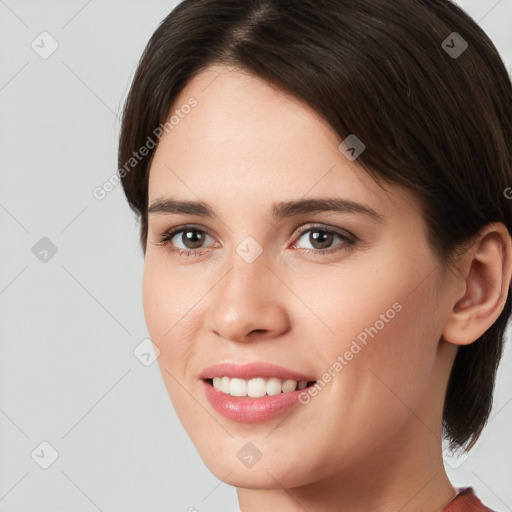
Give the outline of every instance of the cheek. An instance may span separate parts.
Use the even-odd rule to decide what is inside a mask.
[[[146,258],[143,273],[142,289],[144,316],[151,339],[161,352],[158,360],[162,373],[172,399],[174,388],[180,387],[172,377],[176,377],[181,383],[188,382],[195,377],[189,374],[189,363],[197,350],[197,340],[202,324],[201,319],[197,317],[201,309],[197,307],[198,299],[205,294],[200,280],[194,278],[190,272],[179,272],[156,256]],[[193,287],[190,283],[196,283]]]
[[[406,267],[402,264],[402,272],[399,278],[383,258],[373,258],[379,261],[378,265],[370,264],[365,261],[344,267],[325,269],[324,276],[319,271],[293,276],[288,281],[298,296],[305,298],[306,309],[304,314],[296,317],[302,328],[310,334],[304,336],[315,350],[322,353],[324,364],[331,363],[353,346],[352,353],[346,354],[349,360],[355,359],[354,354],[358,353],[357,359],[362,359],[361,354],[366,353],[366,357],[370,357],[368,347],[378,345],[387,352],[404,340],[398,335],[407,323],[400,323],[400,319],[410,314],[416,306],[404,308],[410,298],[405,298],[411,289],[411,282],[403,274]],[[359,352],[356,343],[362,348]]]
[[[160,275],[157,269],[150,262],[146,256],[143,275],[142,290],[144,315],[149,332],[153,341],[162,349],[157,339],[163,336],[169,327],[169,324],[171,311],[164,314],[162,306],[163,302],[167,302],[166,297],[168,288],[165,276]]]
[[[155,259],[146,256],[143,274],[142,290],[144,314],[147,327],[152,341],[160,349],[160,354],[157,360],[162,377],[173,405],[182,422],[186,422],[186,412],[190,405],[189,395],[183,391],[182,385],[186,380],[185,373],[187,362],[190,358],[193,345],[189,341],[191,335],[187,325],[187,312],[192,306],[194,302],[192,293],[187,291],[187,287],[183,285],[177,272],[167,269]]]
[[[339,328],[341,333],[345,322],[347,330],[338,347],[338,354],[343,355],[345,363],[339,379],[335,379],[336,395],[346,399],[348,411],[344,411],[346,415],[355,418],[357,430],[368,437],[375,435],[375,430],[380,430],[382,436],[387,436],[409,422],[415,414],[422,418],[426,416],[425,408],[431,388],[431,381],[435,366],[439,336],[439,327],[436,321],[436,305],[432,295],[432,281],[426,280],[414,290],[416,281],[411,273],[411,280],[398,285],[376,280],[374,291],[365,298],[359,294],[360,303],[346,304],[346,322],[340,319]],[[349,397],[358,397],[354,401]]]
[[[142,290],[144,314],[149,333],[156,338],[165,339],[169,342],[182,327],[182,321],[193,306],[197,295],[191,287],[187,285],[189,278],[174,269],[167,267],[157,256],[146,255],[143,274]]]
[[[341,364],[331,370],[343,378],[334,378],[332,390],[345,396],[349,393],[357,393],[359,400],[347,406],[369,408],[388,413],[390,409],[397,410],[404,407],[400,399],[407,403],[419,404],[426,393],[436,360],[437,348],[441,331],[434,291],[435,273],[422,281],[417,265],[412,265],[402,254],[395,254],[390,258],[381,258],[379,264],[368,271],[368,266],[360,272],[352,268],[351,273],[340,271],[334,279],[324,280],[321,289],[297,284],[300,296],[308,297],[308,306],[323,322],[314,320],[323,335],[315,337],[318,341],[316,361],[322,361],[322,371],[328,371],[337,361]],[[315,339],[310,326],[311,340]],[[429,267],[430,260],[424,266]],[[386,410],[380,410],[385,404]]]
[[[160,349],[160,354],[157,360],[160,367],[161,373],[169,393],[173,402],[176,385],[173,376],[183,381],[183,365],[176,365],[179,361],[184,362],[187,358],[187,352],[189,348],[184,342],[178,341],[187,339],[184,335],[180,335],[184,323],[179,320],[185,315],[181,306],[185,300],[180,283],[175,278],[175,273],[167,272],[150,259],[146,259],[144,267],[142,289],[144,317],[151,340]]]

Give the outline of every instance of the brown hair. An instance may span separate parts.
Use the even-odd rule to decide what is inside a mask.
[[[126,164],[137,150],[143,147],[167,117],[176,96],[194,76],[212,64],[230,65],[246,71],[301,98],[323,116],[343,139],[354,133],[367,147],[357,160],[374,179],[400,184],[417,193],[428,228],[429,242],[443,267],[452,265],[459,250],[489,222],[500,221],[512,232],[511,202],[503,192],[512,182],[511,168],[512,112],[512,88],[510,78],[497,50],[483,30],[460,8],[448,0],[264,0],[184,0],[163,20],[150,39],[142,55],[124,107],[118,156],[119,172],[129,205],[141,219],[140,242],[146,253],[149,168],[155,148],[127,169]],[[449,440],[471,449],[489,417],[497,368],[502,353],[504,333],[512,307],[509,293],[503,310],[494,324],[474,343],[459,347],[450,378],[444,405],[444,433]],[[464,40],[468,46],[461,54],[450,53],[450,48],[462,51]]]

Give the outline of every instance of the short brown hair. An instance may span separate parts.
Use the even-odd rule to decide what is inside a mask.
[[[154,150],[127,170],[126,163],[165,120],[176,97],[193,77],[212,64],[231,65],[246,71],[302,99],[323,116],[343,139],[354,133],[367,147],[357,160],[374,179],[400,184],[417,193],[429,233],[429,243],[443,265],[453,263],[455,254],[487,224],[496,220],[512,231],[512,204],[503,193],[512,183],[512,88],[510,78],[495,46],[475,21],[454,3],[445,0],[241,0],[184,0],[163,20],[150,39],[142,55],[124,106],[118,156],[119,171],[127,200],[141,220],[140,243],[146,253],[149,170]],[[499,318],[476,342],[459,348],[446,392],[443,421],[444,433],[448,439],[471,449],[480,434],[490,414],[497,367],[502,353],[505,329],[512,309],[510,292]],[[458,55],[448,51],[457,46]]]

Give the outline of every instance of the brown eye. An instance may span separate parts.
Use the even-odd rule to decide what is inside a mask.
[[[186,249],[193,249],[200,248],[203,243],[205,238],[205,234],[203,231],[196,229],[188,229],[178,232],[177,234],[181,233],[181,237],[178,238],[185,246]]]
[[[321,254],[330,253],[341,250],[351,248],[355,242],[354,238],[332,229],[317,226],[315,227],[310,227],[302,231],[299,236],[299,240],[303,238],[311,245],[312,249],[299,247],[298,248],[307,252]],[[340,239],[342,242],[332,246],[336,238]],[[307,238],[304,235],[310,234]]]
[[[328,248],[332,243],[334,238],[333,234],[324,230],[311,230],[308,241],[312,244],[314,248],[319,249],[323,249]]]
[[[194,227],[182,227],[180,228],[173,229],[164,233],[158,242],[158,245],[167,246],[168,252],[189,256],[202,254],[206,237],[214,239],[202,229]]]

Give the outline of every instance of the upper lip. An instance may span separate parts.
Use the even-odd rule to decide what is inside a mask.
[[[275,364],[267,362],[255,362],[244,364],[236,364],[226,362],[207,367],[200,373],[199,378],[204,379],[211,379],[215,377],[222,377],[226,376],[244,379],[248,380],[253,378],[260,377],[266,378],[275,377],[284,380],[307,381],[314,381],[317,379]]]

